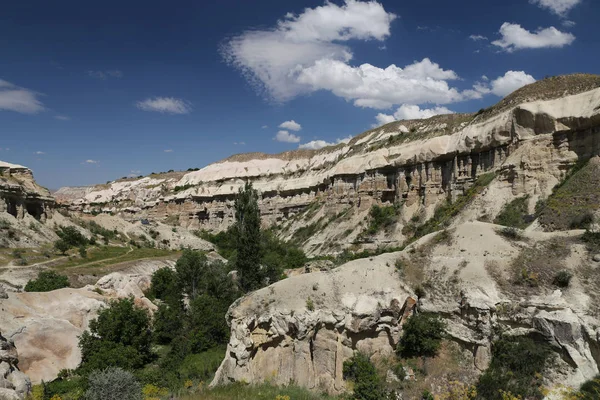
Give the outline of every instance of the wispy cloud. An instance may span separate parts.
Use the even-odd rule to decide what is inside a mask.
[[[570,10],[582,2],[582,0],[530,0],[530,3],[537,5],[541,8],[547,9],[551,12],[561,17],[566,17],[566,16]]]
[[[192,111],[191,103],[181,99],[170,97],[154,97],[135,103],[137,108],[144,111],[165,113],[170,114],[188,114]]]
[[[239,142],[233,142],[234,145],[238,145],[242,146],[246,144],[245,142],[241,141]]]
[[[47,154],[45,152],[41,151],[37,151],[33,154],[40,155],[42,155]]]
[[[131,170],[129,174],[127,175],[130,179],[131,178],[137,177],[141,175],[141,170]]]
[[[167,153],[171,153],[175,151],[171,149],[170,149],[165,149],[164,152]]]
[[[470,35],[469,38],[470,39],[474,41],[486,41],[489,39],[485,36],[481,35]]]
[[[40,94],[31,90],[17,86],[7,81],[0,79],[0,110],[11,111],[27,114],[33,114],[41,112],[45,110],[44,106],[38,98]]]
[[[69,116],[61,115],[58,115],[54,116],[55,119],[63,121],[67,121],[71,119]]]
[[[324,140],[314,140],[304,144],[299,145],[299,149],[304,149],[317,150],[326,147],[331,146],[342,143],[348,143],[352,138],[352,136],[350,136],[341,139],[339,138],[334,142],[328,142]]]
[[[114,69],[116,70],[108,70],[104,71],[98,70],[91,70],[87,71],[88,76],[89,76],[96,79],[100,79],[104,80],[110,78],[116,78],[118,79],[123,77],[124,75],[122,71],[118,70]]]
[[[270,127],[268,125],[264,125],[260,128],[264,129],[268,129]]]
[[[99,162],[99,161],[91,159],[88,159],[81,163],[84,164],[98,164]]]

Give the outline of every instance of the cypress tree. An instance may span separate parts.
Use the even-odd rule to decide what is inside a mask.
[[[236,241],[237,255],[235,265],[238,273],[240,286],[246,292],[261,288],[264,278],[261,269],[262,249],[260,224],[261,226],[260,213],[258,205],[258,192],[253,188],[252,183],[247,182],[244,187],[240,189],[234,205],[235,213],[235,223],[234,228],[236,236]]]

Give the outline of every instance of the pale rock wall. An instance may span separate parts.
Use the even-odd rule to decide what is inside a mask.
[[[54,206],[54,200],[48,190],[38,185],[34,179],[31,170],[25,167],[0,161],[0,212],[7,212],[15,217],[22,220],[26,214],[30,214],[35,218],[43,222],[49,217]]]

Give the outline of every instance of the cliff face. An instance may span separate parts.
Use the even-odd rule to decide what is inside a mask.
[[[318,234],[303,243],[309,254],[331,253],[359,242],[365,226],[361,226],[372,204],[402,204],[402,222],[394,234],[370,239],[363,247],[400,244],[404,239],[400,229],[412,219],[428,218],[439,204],[464,192],[482,172],[496,171],[500,176],[497,187],[510,187],[513,196],[535,187],[533,198],[544,197],[577,159],[600,154],[600,80],[596,78],[577,87],[578,77],[572,76],[542,81],[516,92],[496,106],[477,115],[465,114],[438,116],[425,120],[398,121],[359,135],[346,143],[316,151],[294,151],[276,155],[252,154],[238,155],[190,173],[157,174],[141,179],[123,180],[88,188],[63,188],[56,193],[57,199],[74,209],[86,212],[113,212],[134,218],[165,219],[176,215],[178,224],[193,229],[224,230],[233,220],[232,200],[246,180],[251,180],[262,196],[261,209],[265,225],[282,225],[281,236],[291,240],[299,230],[319,223]],[[498,211],[501,205],[491,202],[491,209]],[[345,218],[332,221],[343,212]],[[537,93],[535,84],[545,90]]]
[[[8,163],[0,161],[0,212],[6,212],[12,215],[18,219],[23,219],[25,214],[29,214],[35,218],[43,222],[49,217],[50,211],[54,206],[54,199],[48,190],[42,187],[35,182],[31,170],[23,166]]]

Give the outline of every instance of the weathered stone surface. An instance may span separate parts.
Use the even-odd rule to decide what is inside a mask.
[[[22,400],[31,392],[31,384],[29,378],[18,369],[18,356],[17,351],[13,342],[7,339],[0,334],[0,400],[6,399],[11,400],[13,399]]]
[[[593,256],[593,261],[598,262],[600,262],[600,254],[597,254]]]

